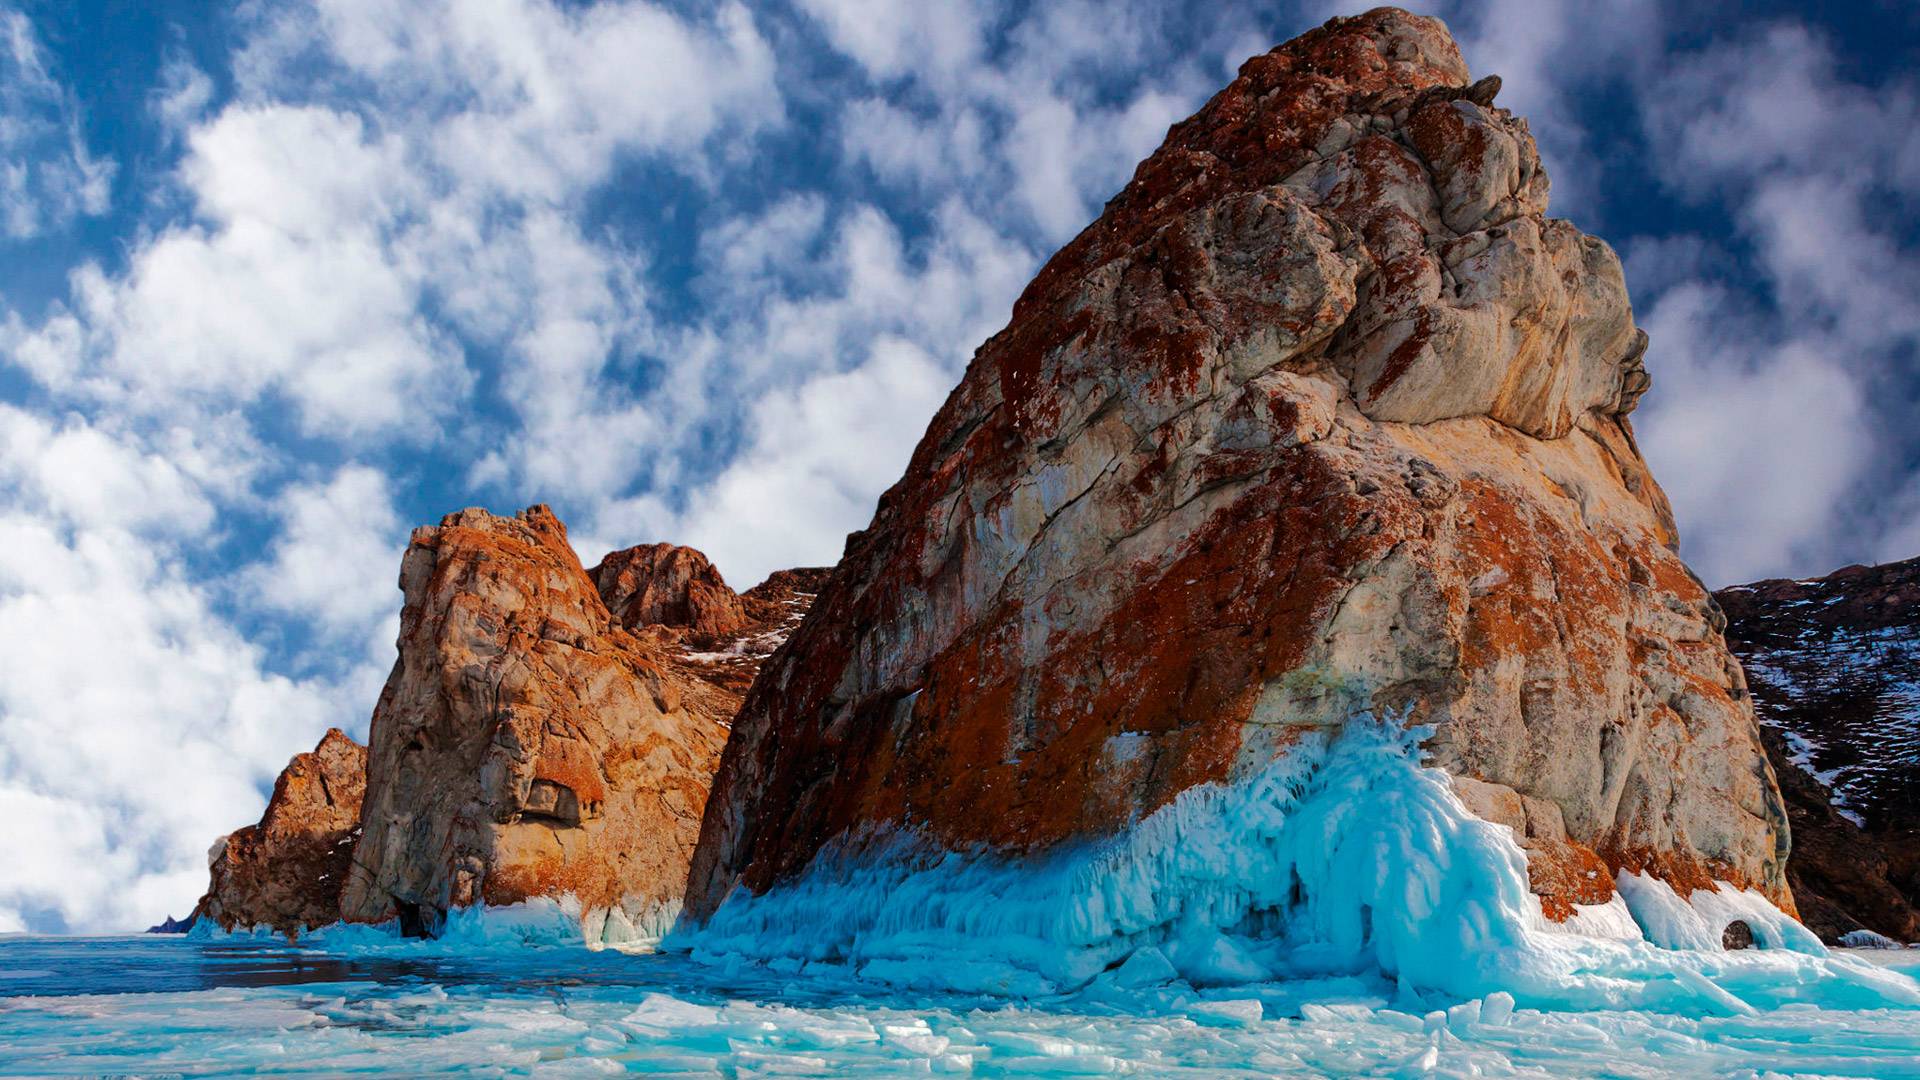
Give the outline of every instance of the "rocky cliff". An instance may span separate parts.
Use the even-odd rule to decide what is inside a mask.
[[[372,718],[364,825],[340,908],[349,921],[399,919],[406,929],[429,932],[454,907],[510,904],[532,896],[571,893],[584,905],[588,940],[618,940],[657,929],[677,905],[712,774],[727,733],[717,717],[684,704],[681,683],[666,670],[661,655],[620,625],[568,545],[564,526],[542,505],[508,518],[468,509],[413,533],[399,576],[404,599],[397,661]],[[672,591],[640,588],[629,606],[651,613],[650,598]]]
[[[354,860],[369,772],[369,752],[336,729],[282,772],[262,821],[223,838],[212,851],[210,890],[185,922],[169,920],[155,931],[182,932],[202,917],[226,929],[261,926],[291,934],[350,918],[371,922],[401,916],[412,931],[425,932],[452,906],[572,893],[588,904],[588,927],[607,939],[655,929],[679,898],[695,829],[726,730],[761,663],[802,619],[827,570],[783,569],[747,593],[736,595],[701,552],[664,543],[616,551],[584,574],[566,544],[564,526],[542,506],[510,519],[470,509],[414,534],[400,574],[404,600],[400,656],[373,718],[373,799],[366,804],[375,839]]]
[[[1094,223],[1049,261],[966,372],[801,626],[748,693],[715,783],[689,885],[688,910],[704,918],[738,886],[758,894],[861,838],[908,835],[933,848],[1033,853],[1113,834],[1196,786],[1245,778],[1314,733],[1368,710],[1434,725],[1426,750],[1480,815],[1511,825],[1529,852],[1532,887],[1555,918],[1611,896],[1614,870],[1645,870],[1687,893],[1718,880],[1756,888],[1788,908],[1786,816],[1716,606],[1679,558],[1669,506],[1637,448],[1628,416],[1649,383],[1618,260],[1605,243],[1546,215],[1548,183],[1525,122],[1493,104],[1498,79],[1473,80],[1440,22],[1386,9],[1330,23],[1245,64],[1236,80],[1169,135]]]
[[[204,917],[224,929],[267,927],[288,934],[338,921],[340,894],[348,875],[352,849],[359,832],[361,806],[366,783],[367,750],[337,729],[331,729],[312,751],[296,755],[278,778],[260,823],[237,830],[217,842],[210,853],[210,888],[181,929]]]
[[[1851,566],[1818,579],[1765,581],[1723,589],[1716,595],[1728,616],[1727,639],[1745,666],[1768,749],[1786,796],[1793,837],[1788,877],[1806,924],[1829,940],[1861,928],[1902,941],[1920,941],[1920,558],[1878,566]]]

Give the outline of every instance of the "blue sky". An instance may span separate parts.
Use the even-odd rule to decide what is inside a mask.
[[[739,588],[779,566],[830,562],[899,470],[929,416],[1043,258],[1089,221],[1148,151],[1251,56],[1342,10],[1318,3],[1045,2],[686,4],[644,2],[256,0],[236,4],[0,1],[0,817],[0,930],[123,930],[183,912],[204,887],[207,845],[257,815],[275,773],[332,724],[361,736],[393,651],[398,556],[409,528],[466,505],[554,504],[589,564],[608,548],[665,539],[703,547]],[[1652,346],[1639,435],[1679,513],[1686,555],[1715,584],[1920,554],[1920,82],[1920,10],[1901,2],[1814,6],[1504,1],[1440,6],[1475,72],[1503,75],[1501,103],[1530,118],[1554,181],[1554,209],[1619,248]]]

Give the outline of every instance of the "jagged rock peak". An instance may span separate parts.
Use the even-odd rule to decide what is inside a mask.
[[[686,628],[700,636],[713,639],[737,631],[751,620],[745,606],[704,554],[690,547],[658,543],[611,552],[588,573],[613,616],[629,629],[652,625]]]
[[[799,873],[834,840],[908,825],[929,844],[1031,850],[1112,834],[1198,784],[1243,778],[1360,709],[1434,724],[1428,752],[1479,814],[1511,825],[1530,853],[1533,887],[1554,917],[1611,895],[1612,870],[1647,869],[1685,892],[1721,880],[1758,887],[1785,906],[1786,817],[1712,599],[1678,558],[1670,508],[1637,449],[1627,415],[1646,388],[1646,337],[1634,325],[1619,260],[1605,243],[1545,214],[1548,183],[1526,123],[1492,104],[1496,83],[1474,82],[1440,21],[1385,8],[1329,23],[1246,63],[1235,80],[1169,135],[1094,223],[1049,260],[969,368],[788,644],[769,661],[740,712],[709,805],[689,887],[689,910],[704,917],[738,884],[758,893]]]
[[[291,935],[338,921],[340,897],[358,827],[366,779],[366,749],[336,728],[328,731],[312,751],[295,755],[278,778],[260,823],[240,829],[217,842],[210,853],[210,886],[187,923],[203,917],[228,930],[261,926]]]
[[[545,505],[508,518],[469,508],[414,532],[402,562],[399,655],[372,719],[364,826],[341,909],[351,921],[398,919],[410,929],[430,930],[452,907],[502,905],[539,895],[574,894],[588,910],[588,939],[629,937],[668,916],[679,900],[700,814],[726,730],[713,716],[683,707],[681,681],[664,667],[658,654],[618,625],[567,542],[565,528]]]

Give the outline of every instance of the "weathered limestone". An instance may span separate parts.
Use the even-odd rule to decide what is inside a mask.
[[[711,775],[727,733],[715,718],[683,707],[678,682],[663,671],[659,656],[618,625],[568,545],[563,525],[542,505],[509,519],[470,509],[415,531],[402,565],[403,608],[398,657],[372,721],[364,827],[341,906],[349,921],[382,921],[397,916],[406,928],[430,931],[454,906],[510,904],[529,897],[572,893],[587,908],[587,938],[617,940],[656,930],[677,906]]]
[[[348,873],[366,781],[367,750],[337,729],[330,729],[311,752],[297,754],[279,776],[261,822],[235,831],[217,842],[210,853],[210,888],[181,929],[204,917],[226,930],[266,927],[290,935],[338,921],[340,895]]]
[[[1785,815],[1716,606],[1676,555],[1673,518],[1636,445],[1627,416],[1647,386],[1645,336],[1634,327],[1618,259],[1604,242],[1544,216],[1548,185],[1525,122],[1491,104],[1498,80],[1474,83],[1441,23],[1384,9],[1318,29],[1245,64],[1238,79],[1170,134],[1098,220],[1050,261],[1016,304],[1009,326],[984,345],[788,646],[770,660],[738,716],[707,812],[689,886],[689,911],[704,917],[737,885],[760,892],[800,871],[830,841],[908,824],[931,843],[1027,851],[1114,832],[1197,784],[1235,779],[1286,753],[1303,728],[1339,723],[1358,710],[1391,710],[1437,726],[1428,750],[1478,812],[1513,825],[1532,855],[1533,885],[1554,917],[1611,894],[1611,869],[1647,869],[1685,892],[1721,880],[1757,887],[1788,908]]]

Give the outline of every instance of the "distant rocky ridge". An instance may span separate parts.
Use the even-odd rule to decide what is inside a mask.
[[[1762,581],[1721,590],[1715,594],[1727,615],[1727,639],[1745,666],[1767,747],[1786,797],[1794,839],[1788,874],[1805,923],[1829,941],[1860,928],[1902,941],[1920,941],[1920,558],[1876,566],[1850,566],[1818,579]]]
[[[763,660],[803,616],[824,570],[780,571],[743,596],[736,595],[699,551],[659,543],[612,553],[590,573],[580,568],[558,519],[538,505],[511,519],[468,509],[415,532],[403,562],[400,655],[372,721],[372,755],[337,730],[288,765],[261,822],[223,838],[211,858],[211,886],[193,915],[228,929],[264,926],[288,934],[338,921],[399,921],[409,932],[430,932],[453,907],[567,893],[582,900],[591,937],[609,941],[656,932],[676,907],[711,774],[741,694]]]
[[[933,849],[1037,853],[1111,836],[1199,785],[1243,780],[1359,711],[1434,724],[1426,751],[1480,816],[1513,826],[1549,918],[1610,899],[1615,872],[1643,870],[1685,894],[1723,882],[1756,889],[1788,910],[1786,813],[1712,598],[1678,557],[1671,509],[1640,453],[1628,417],[1647,388],[1647,337],[1634,326],[1620,263],[1605,243],[1545,214],[1549,184],[1525,122],[1493,104],[1498,78],[1473,80],[1441,22],[1383,9],[1332,22],[1253,60],[1195,116],[1177,125],[1094,223],[1050,260],[1015,305],[1009,325],[980,349],[865,530],[855,535],[807,621],[761,673],[738,716],[707,810],[686,904],[702,920],[730,896],[760,894],[801,877],[822,853],[856,851],[862,837],[910,834]]]

